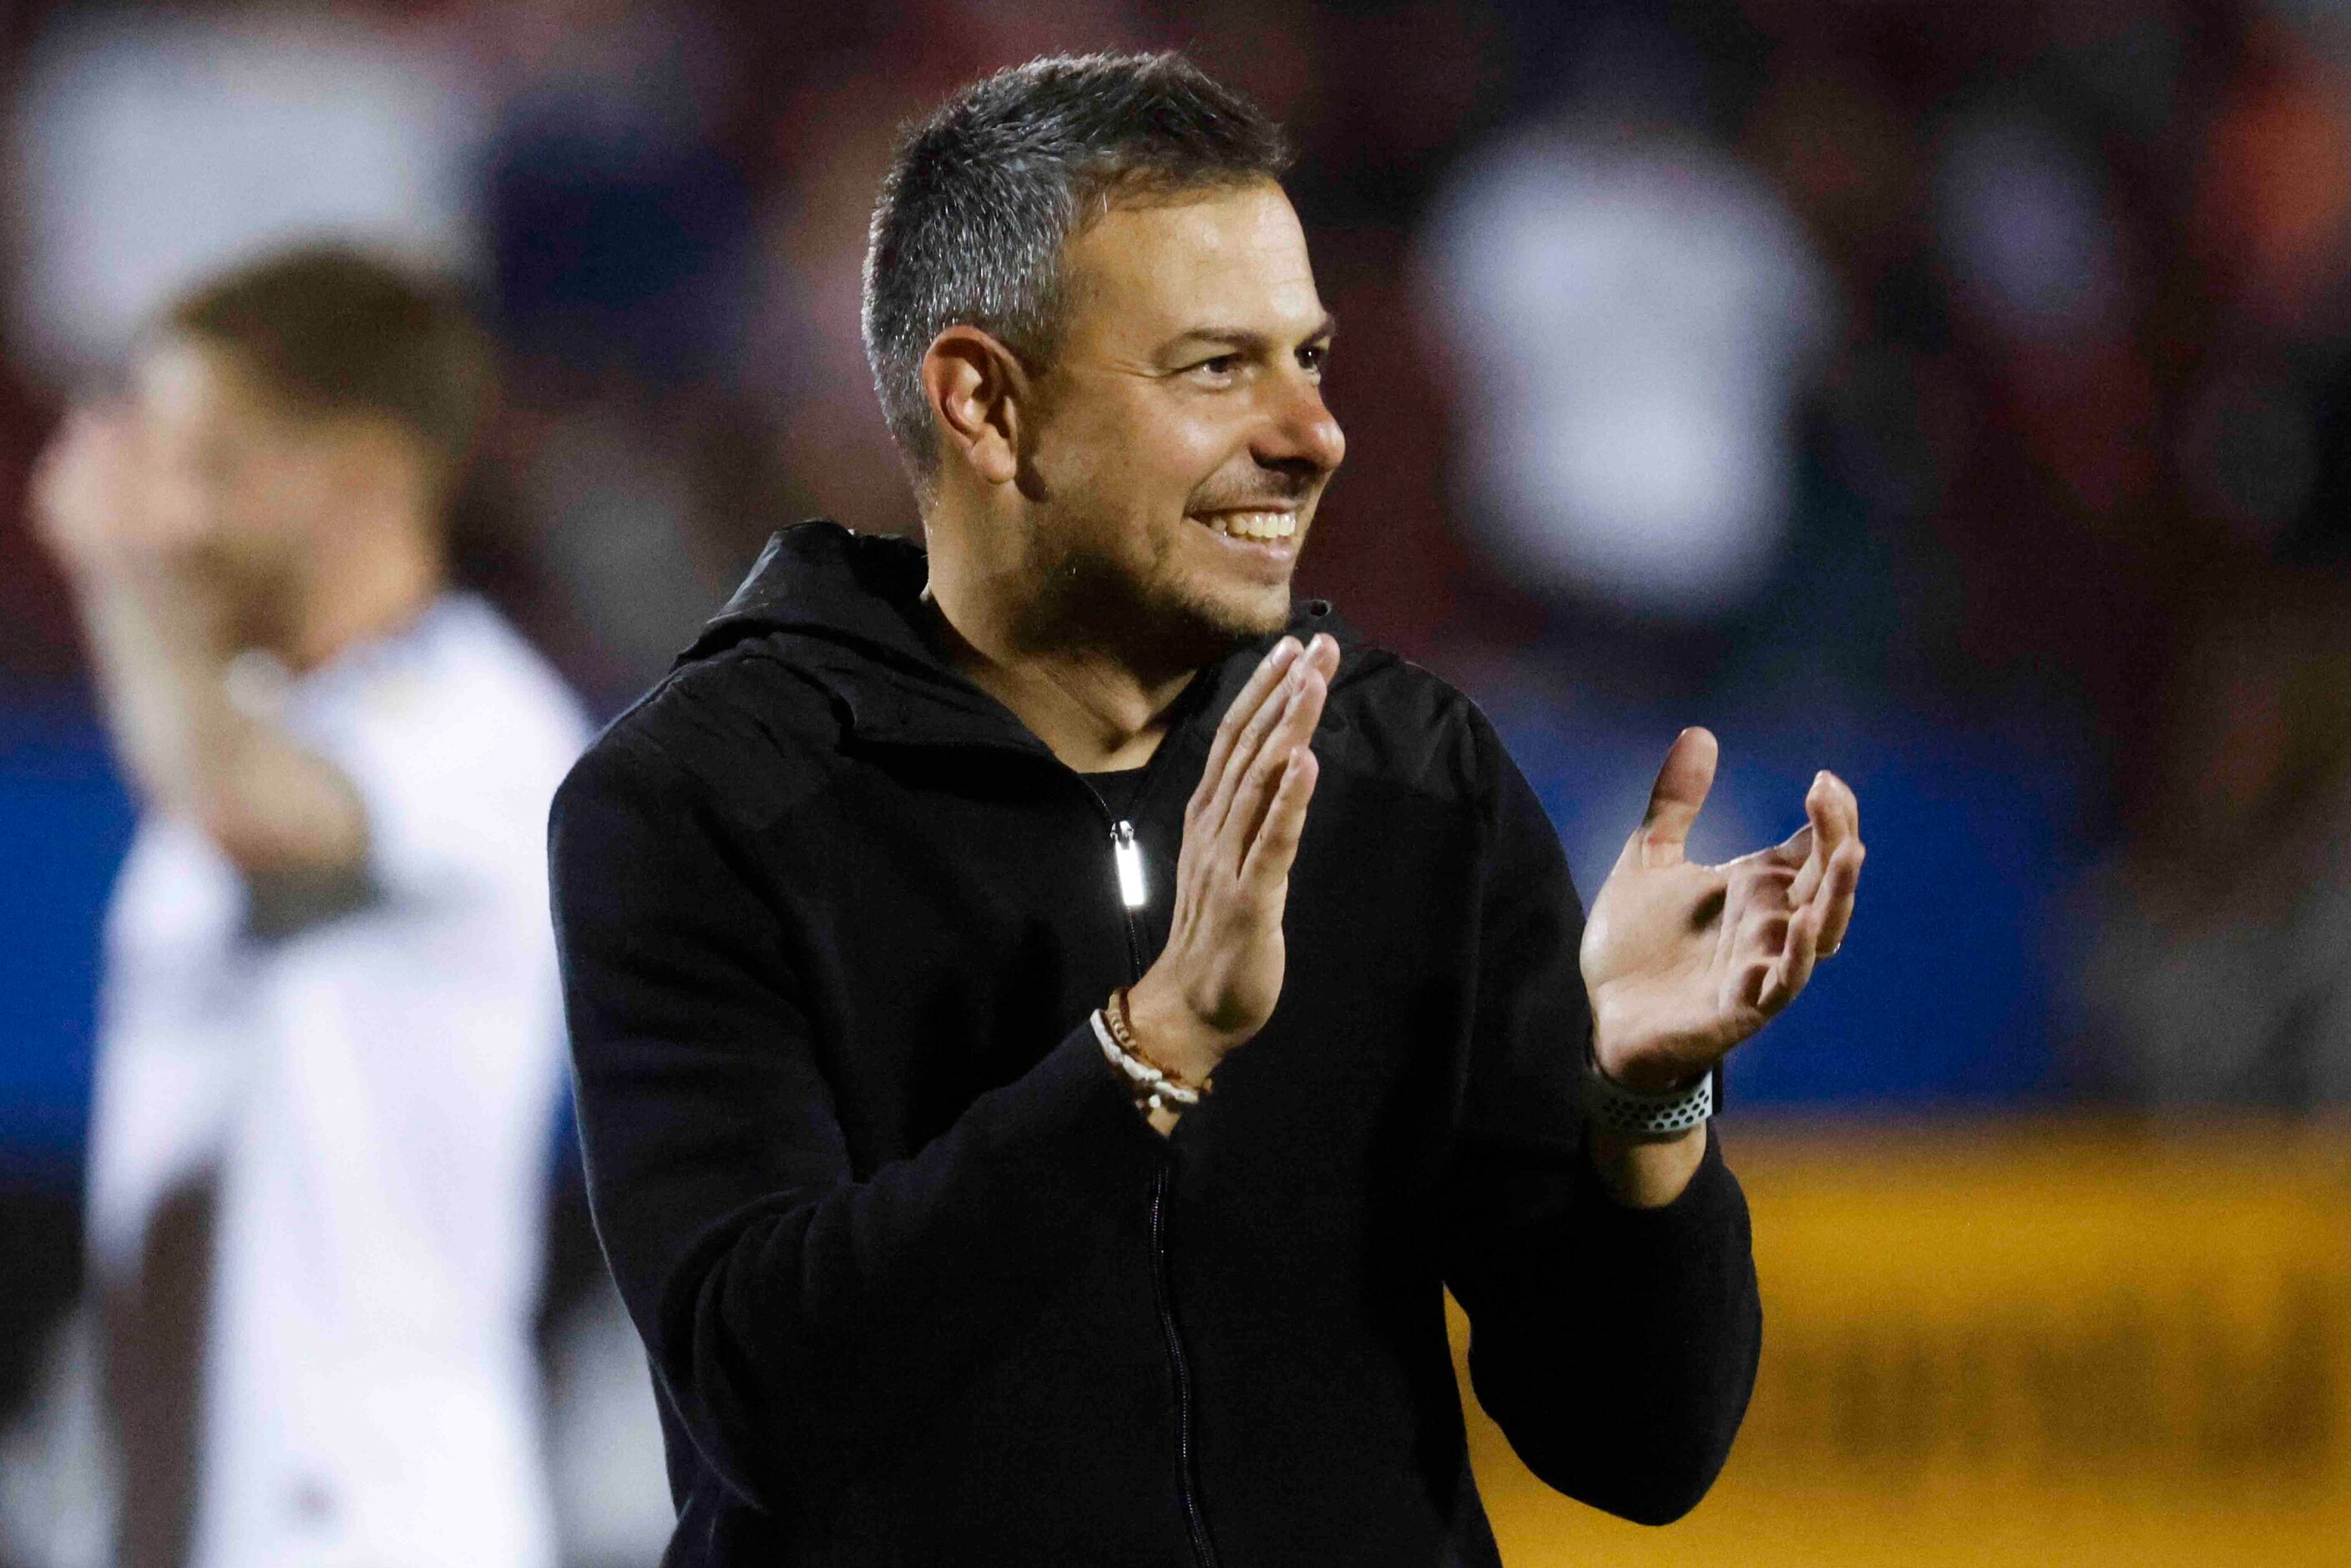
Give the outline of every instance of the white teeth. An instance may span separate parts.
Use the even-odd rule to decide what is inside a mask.
[[[1284,510],[1217,513],[1207,524],[1210,528],[1229,537],[1269,541],[1294,537],[1297,525],[1296,514]]]

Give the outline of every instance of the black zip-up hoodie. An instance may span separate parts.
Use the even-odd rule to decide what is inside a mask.
[[[1268,1027],[1220,1067],[1213,1095],[1164,1140],[1136,1113],[1087,1021],[1164,944],[1182,817],[1218,719],[1270,640],[1240,648],[1195,679],[1131,804],[1147,899],[1130,914],[1113,868],[1112,815],[1093,789],[934,651],[914,609],[927,570],[914,545],[814,522],[784,531],[675,671],[600,738],[560,790],[551,822],[555,901],[590,1194],[606,1255],[649,1353],[680,1521],[665,1564],[1113,1564],[1124,1568],[1494,1564],[1499,1559],[1469,1473],[1443,1306],[1447,1285],[1470,1314],[1475,1388],[1536,1474],[1597,1508],[1659,1523],[1693,1507],[1725,1459],[1754,1377],[1761,1322],[1744,1200],[1715,1148],[1677,1201],[1650,1212],[1614,1205],[1587,1165],[1577,1088],[1588,1014],[1576,961],[1581,914],[1553,830],[1481,714],[1439,679],[1360,641],[1320,601],[1302,605],[1292,630],[1332,632],[1343,653],[1314,746],[1322,769],[1290,883],[1285,987]]]

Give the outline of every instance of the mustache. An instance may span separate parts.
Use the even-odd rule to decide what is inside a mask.
[[[1248,489],[1211,493],[1196,497],[1188,509],[1196,512],[1210,512],[1291,507],[1311,497],[1319,490],[1323,476],[1318,474],[1285,474],[1277,472],[1264,475],[1261,483]]]

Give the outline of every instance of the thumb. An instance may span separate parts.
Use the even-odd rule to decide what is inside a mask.
[[[1643,823],[1626,846],[1626,858],[1645,866],[1671,866],[1683,862],[1687,835],[1707,798],[1715,774],[1719,752],[1717,739],[1706,728],[1694,727],[1682,731],[1668,750],[1653,789]]]

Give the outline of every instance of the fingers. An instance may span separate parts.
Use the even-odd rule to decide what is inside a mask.
[[[1851,918],[1865,851],[1857,839],[1851,839],[1829,858],[1814,898],[1800,907],[1788,927],[1784,947],[1771,981],[1760,1000],[1763,1011],[1776,1013],[1805,988],[1819,959],[1835,955]]]
[[[1793,901],[1802,905],[1815,894],[1829,861],[1842,843],[1857,832],[1857,808],[1852,790],[1833,774],[1823,771],[1817,774],[1804,799],[1808,822],[1797,836],[1805,841],[1807,852],[1792,892]]]
[[[1292,658],[1282,679],[1240,730],[1224,761],[1222,775],[1217,779],[1196,825],[1199,831],[1212,838],[1221,833],[1231,820],[1254,765],[1263,753],[1268,737],[1293,712],[1300,692],[1303,667],[1300,660]]]
[[[1851,920],[1865,850],[1856,838],[1842,848],[1832,861],[1826,876],[1824,895],[1819,902],[1819,951],[1823,956],[1834,956],[1841,946]]]
[[[1777,962],[1768,967],[1765,981],[1757,998],[1756,1006],[1767,1015],[1782,1010],[1808,983],[1819,953],[1820,926],[1815,909],[1807,907],[1789,922]]]
[[[1201,779],[1191,802],[1196,809],[1215,796],[1229,758],[1242,733],[1274,692],[1301,648],[1295,638],[1284,636],[1270,650],[1219,723]]]
[[[1656,781],[1642,825],[1627,846],[1626,853],[1646,867],[1671,866],[1683,862],[1688,832],[1705,801],[1714,778],[1719,753],[1718,742],[1708,730],[1695,727],[1683,731],[1669,748]]]
[[[1793,873],[1775,860],[1778,849],[1758,852],[1719,868],[1698,868],[1720,878],[1723,905],[1714,962],[1717,972],[1731,977],[1727,998],[1740,1006],[1754,1006],[1782,955],[1793,913],[1786,893]]]
[[[1860,853],[1857,800],[1851,789],[1834,774],[1824,770],[1817,774],[1806,798],[1806,809],[1814,842],[1791,896],[1800,907],[1819,898],[1823,883],[1834,861],[1850,848],[1856,856]],[[1851,913],[1848,897],[1844,918],[1837,919],[1834,931],[1823,931],[1823,953],[1834,953],[1842,940],[1845,920]],[[1855,859],[1852,871],[1857,875],[1859,861]]]
[[[1782,842],[1758,852],[1761,858],[1771,865],[1792,873],[1800,872],[1811,858],[1816,834],[1809,822]]]
[[[95,564],[120,531],[126,495],[131,435],[127,417],[113,404],[78,406],[69,413],[42,452],[32,476],[28,507],[38,536],[68,566]]]
[[[34,467],[31,492],[37,513],[53,513],[71,497],[75,488],[88,488],[86,475],[92,465],[92,453],[105,439],[104,426],[97,411],[78,407],[68,413],[40,454]]]
[[[1823,770],[1817,775],[1808,797],[1808,815],[1812,810],[1813,799],[1820,800],[1823,814],[1830,817],[1840,825],[1840,837],[1857,838],[1859,832],[1857,799],[1851,788],[1834,773]]]
[[[1761,950],[1750,961],[1761,976],[1753,998],[1755,1009],[1768,1018],[1793,1000],[1813,977],[1813,965],[1820,961],[1820,898],[1796,898],[1796,887],[1821,860],[1816,849],[1790,884],[1783,921],[1769,931],[1759,931]]]
[[[1160,956],[1131,995],[1141,1005],[1149,994],[1181,998],[1181,1007],[1165,1009],[1191,1019],[1208,1066],[1255,1034],[1276,1005],[1285,968],[1282,920],[1287,884],[1320,767],[1310,747],[1340,654],[1335,640],[1319,635],[1302,646],[1286,638],[1252,674],[1221,721],[1186,812],[1169,934]]]
[[[1850,923],[1865,851],[1859,837],[1857,798],[1833,772],[1818,773],[1806,795],[1807,823],[1786,841],[1748,858],[1749,873],[1734,882],[1734,906],[1741,912],[1741,938],[1731,962],[1735,976],[1727,988],[1767,1016],[1785,1007],[1807,985],[1819,960],[1837,952]],[[1785,877],[1784,889],[1774,897],[1770,878]]]
[[[1278,679],[1259,699],[1255,710],[1237,728],[1220,758],[1213,754],[1199,788],[1206,792],[1187,830],[1212,836],[1224,833],[1238,821],[1246,833],[1253,831],[1278,778],[1261,779],[1263,790],[1252,802],[1242,798],[1254,770],[1280,726],[1304,713],[1307,736],[1319,720],[1328,679],[1338,660],[1336,641],[1320,634],[1301,650],[1292,642],[1292,652]],[[1245,838],[1235,852],[1236,865],[1246,846]],[[1233,711],[1238,713],[1243,701],[1237,699]]]
[[[1319,761],[1309,747],[1301,743],[1287,753],[1279,783],[1262,823],[1242,863],[1240,879],[1246,892],[1269,899],[1283,889],[1301,837],[1308,807],[1319,773]]]
[[[1293,751],[1309,744],[1321,716],[1327,690],[1323,674],[1310,655],[1296,666],[1297,684],[1275,723],[1249,762],[1218,833],[1225,841],[1237,874],[1270,807]]]

